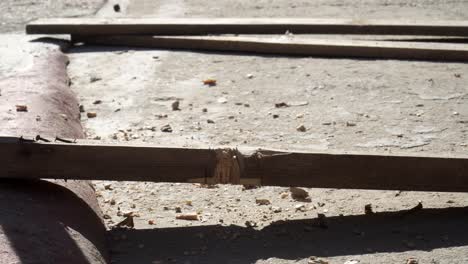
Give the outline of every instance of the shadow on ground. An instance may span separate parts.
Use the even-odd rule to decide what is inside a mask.
[[[261,259],[276,258],[292,260],[314,256],[327,257],[389,252],[403,252],[411,250],[428,251],[439,248],[463,246],[468,244],[468,207],[461,208],[429,209],[388,213],[376,213],[368,215],[342,216],[326,218],[327,228],[323,227],[319,219],[300,220],[276,222],[261,230],[237,226],[206,226],[136,230],[113,229],[109,233],[109,238],[112,242],[112,259],[116,263],[183,263],[187,261],[194,263],[253,263]]]

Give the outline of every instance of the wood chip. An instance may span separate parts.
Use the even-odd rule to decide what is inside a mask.
[[[88,118],[96,118],[97,117],[97,113],[93,112],[88,112],[87,115]]]
[[[205,79],[207,80],[203,80],[203,84],[206,85],[211,86],[215,86],[217,85],[217,81],[214,79]]]
[[[176,219],[181,220],[196,221],[200,220],[198,219],[198,215],[194,213],[190,214],[184,214],[178,215],[177,214]]]
[[[27,105],[16,105],[16,111],[19,112],[28,112],[28,108]]]

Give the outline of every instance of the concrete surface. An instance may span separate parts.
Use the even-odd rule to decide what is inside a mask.
[[[306,150],[354,150],[384,153],[467,153],[468,109],[467,64],[422,62],[415,61],[294,58],[240,54],[185,52],[97,47],[77,47],[68,52],[71,62],[69,69],[72,85],[86,111],[97,112],[97,117],[92,119],[82,118],[88,138],[106,141],[149,142],[155,144],[189,146],[211,145],[250,146]],[[270,187],[246,190],[238,186],[218,186],[212,189],[194,185],[175,184],[95,182],[99,201],[106,218],[113,263],[314,263],[308,258],[314,255],[334,264],[354,260],[360,263],[404,263],[412,256],[422,263],[468,263],[467,194],[398,192],[320,189],[308,189],[312,202],[303,202],[292,199],[287,189]],[[230,16],[243,17],[314,17],[436,19],[467,19],[467,1],[390,1],[378,0],[356,1],[204,1],[135,0],[122,2],[122,12],[114,14],[110,8],[116,0],[104,6],[97,16],[214,17]],[[111,228],[131,211],[135,216],[135,229],[123,230]],[[184,213],[197,212],[201,221],[175,220],[177,206]],[[419,199],[426,209],[407,216],[403,211],[417,205]],[[317,218],[318,212],[327,215],[328,229],[320,228]],[[217,79],[217,86],[203,86],[202,81],[209,78]],[[364,215],[364,207],[369,203],[378,214]],[[274,108],[280,101],[298,105],[288,108]],[[181,111],[172,111],[171,104],[178,99],[181,104]],[[268,199],[272,205],[256,205],[256,198]],[[174,133],[161,132],[160,127],[171,124]],[[295,130],[300,125],[307,127],[306,133]]]

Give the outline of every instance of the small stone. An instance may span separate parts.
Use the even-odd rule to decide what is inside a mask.
[[[284,192],[280,194],[281,199],[284,199],[288,197],[290,195],[286,192]]]
[[[208,109],[207,108],[203,108],[202,111],[204,113],[208,112]]]
[[[19,112],[28,112],[28,108],[27,105],[16,105],[16,111]]]
[[[134,224],[133,215],[131,214],[127,216],[126,217],[126,218],[117,224],[116,227],[123,227],[134,228]]]
[[[304,114],[297,114],[296,117],[298,119],[305,117],[304,116]]]
[[[93,112],[88,112],[87,115],[88,118],[96,118],[97,117],[97,113]]]
[[[108,184],[105,184],[104,187],[106,190],[113,190],[112,186],[109,182]]]
[[[173,111],[178,111],[182,110],[180,108],[180,101],[174,101],[171,106]]]
[[[111,219],[111,218],[108,214],[104,214],[103,217],[105,219]]]
[[[85,108],[84,105],[79,105],[79,111],[80,113],[84,113],[85,112]]]
[[[305,205],[303,204],[297,204],[296,206],[295,204],[295,209],[296,211],[300,211],[302,212],[306,211]]]
[[[329,264],[329,262],[323,259],[316,257],[312,256],[311,258],[310,256],[307,263],[310,264]]]
[[[460,73],[456,73],[453,75],[457,78],[460,78],[461,76],[461,74]]]
[[[223,104],[227,103],[228,100],[224,97],[221,97],[217,99],[217,102]]]
[[[176,207],[174,208],[176,213],[181,213],[182,212],[181,207]]]
[[[102,100],[95,100],[93,103],[95,105],[103,103],[102,102]]]
[[[282,212],[282,208],[280,207],[274,206],[273,205],[272,210],[274,213],[278,213]]]
[[[281,103],[276,103],[275,106],[277,108],[282,108],[289,107],[289,105],[288,104],[284,102],[279,102]]]
[[[279,115],[277,114],[273,114],[273,118],[275,119],[279,118]]]
[[[246,221],[245,224],[246,227],[248,227],[252,228],[257,226],[257,223],[252,221]]]
[[[161,126],[161,130],[162,132],[171,133],[173,132],[172,127],[168,124],[166,125],[162,127]]]
[[[366,204],[364,210],[365,208],[365,214],[368,215],[372,214],[374,213],[372,208],[372,204]]]
[[[120,5],[119,4],[115,4],[113,7],[114,11],[116,12],[120,12],[121,10]]]
[[[255,76],[252,74],[248,74],[247,73],[246,78],[251,79]]]
[[[269,205],[271,204],[269,200],[267,199],[256,199],[256,204],[261,205]]]
[[[116,203],[117,202],[113,199],[111,199],[110,202],[111,205],[115,205]]]
[[[153,220],[149,220],[148,223],[150,225],[154,225],[155,223],[155,221]]]
[[[309,198],[309,193],[303,189],[295,187],[290,187],[290,189],[291,197],[295,200],[303,201]]]
[[[406,264],[419,264],[419,261],[417,259],[413,258],[408,258],[406,262]]]
[[[357,264],[361,262],[358,260],[349,260],[344,263],[345,264]]]
[[[91,76],[90,79],[91,84],[92,83],[102,80],[102,78],[95,76]]]
[[[346,122],[346,126],[348,127],[352,127],[356,126],[356,124],[351,122]]]
[[[297,127],[296,130],[300,132],[306,132],[307,130],[305,126],[303,125],[301,125]]]
[[[186,203],[185,204],[188,206],[192,206],[192,201],[188,200],[184,202]]]
[[[212,124],[216,123],[212,120],[210,119],[209,119],[207,119],[207,123]]]

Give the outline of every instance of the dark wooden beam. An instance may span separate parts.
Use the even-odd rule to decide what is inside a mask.
[[[16,138],[0,138],[0,178],[57,179],[171,182],[246,184],[332,188],[454,192],[468,192],[468,156],[436,157],[432,156],[373,155],[354,153],[307,153],[253,149],[249,150],[240,150],[232,148],[205,148],[199,149],[155,147],[151,146],[110,145],[81,142],[76,143],[30,142]]]
[[[141,36],[85,36],[73,35],[73,41],[96,45],[125,46],[152,48],[193,50],[240,52],[247,52],[265,54],[296,56],[304,56],[364,58],[443,61],[468,61],[468,45],[454,44],[376,41],[332,39],[327,40],[319,39],[273,39],[253,37],[187,37]]]
[[[428,35],[451,36],[468,36],[468,21],[451,21],[377,20],[331,19],[285,18],[169,18],[165,19],[145,18],[108,18],[104,19],[94,18],[57,18],[53,19],[42,19],[29,23],[26,27],[27,34],[66,34],[89,35],[193,35],[220,34],[283,34],[287,31],[297,34],[367,34],[396,35]]]

